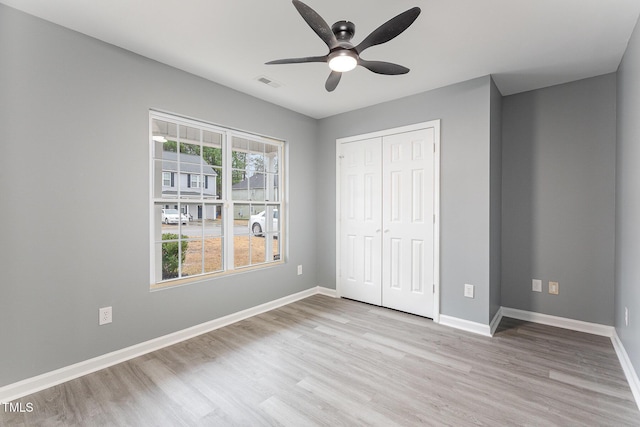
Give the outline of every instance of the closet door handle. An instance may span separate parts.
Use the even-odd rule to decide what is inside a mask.
[[[385,229],[384,232],[384,233],[388,233],[390,230],[389,229]]]
[[[381,231],[381,229],[377,229],[376,232],[376,233],[380,233]]]

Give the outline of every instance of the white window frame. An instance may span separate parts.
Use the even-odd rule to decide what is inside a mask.
[[[150,109],[149,116],[149,162],[150,168],[149,177],[150,235],[150,284],[151,290],[166,288],[231,274],[272,267],[286,262],[287,246],[286,224],[288,204],[285,199],[286,192],[285,187],[286,177],[287,145],[284,139],[273,138],[233,129],[186,117]],[[162,265],[158,266],[158,258],[162,262],[156,251],[158,244],[156,240],[156,227],[161,226],[160,222],[155,213],[157,205],[176,206],[197,203],[204,205],[221,206],[222,218],[233,218],[235,204],[261,204],[250,200],[233,200],[232,185],[232,141],[233,137],[246,138],[258,142],[278,147],[278,201],[269,201],[264,203],[276,208],[278,212],[279,229],[278,233],[279,245],[279,258],[276,260],[236,267],[234,261],[234,221],[223,221],[223,238],[222,271],[201,274],[162,280],[161,272]],[[222,134],[223,157],[222,162],[222,199],[219,194],[216,198],[205,197],[201,190],[201,199],[180,199],[180,185],[176,182],[178,193],[175,198],[155,197],[154,192],[155,180],[154,171],[154,140],[152,126],[154,119],[169,122]],[[191,187],[200,189],[204,187],[204,173],[201,174],[202,181],[198,187]],[[163,174],[159,174],[162,185],[164,183]],[[181,235],[179,226],[177,234]]]

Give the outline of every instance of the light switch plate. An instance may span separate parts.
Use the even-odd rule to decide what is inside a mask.
[[[559,286],[558,282],[549,281],[549,294],[558,295],[559,293]]]
[[[465,284],[464,291],[464,296],[470,298],[474,298],[474,285],[469,284]]]
[[[532,291],[537,292],[542,292],[542,280],[538,279],[532,279]]]

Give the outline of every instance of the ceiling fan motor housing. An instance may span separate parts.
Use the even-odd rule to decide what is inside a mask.
[[[351,40],[355,34],[355,24],[352,22],[343,20],[337,22],[332,25],[331,29],[334,34],[339,42]]]

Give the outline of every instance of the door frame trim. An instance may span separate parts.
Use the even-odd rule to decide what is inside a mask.
[[[433,319],[435,323],[440,323],[440,119],[378,131],[346,137],[336,139],[336,261],[336,292],[338,297],[341,297],[340,281],[341,265],[340,241],[341,223],[341,188],[340,175],[341,145],[346,143],[403,133],[432,128],[434,129],[434,225],[433,231],[434,241],[434,294]]]

